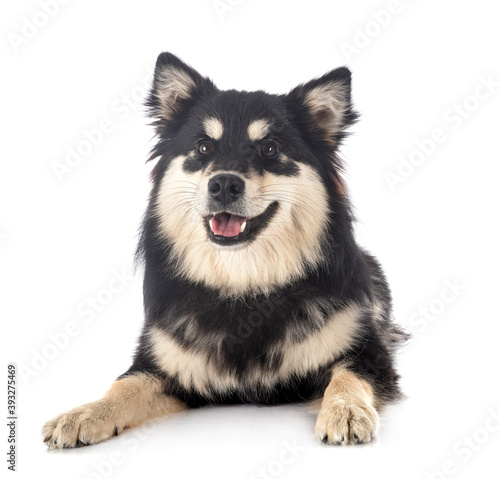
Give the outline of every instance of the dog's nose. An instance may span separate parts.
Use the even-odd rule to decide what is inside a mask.
[[[224,205],[226,205],[235,201],[240,197],[244,190],[245,186],[244,181],[240,178],[234,175],[224,174],[220,174],[215,176],[209,181],[208,186],[209,193],[212,197],[214,199]]]

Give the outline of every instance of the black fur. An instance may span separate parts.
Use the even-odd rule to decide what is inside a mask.
[[[213,403],[245,403],[268,404],[305,401],[321,397],[331,378],[332,368],[337,361],[343,361],[373,386],[380,404],[399,398],[398,376],[393,367],[393,349],[406,336],[392,323],[390,291],[381,269],[375,259],[359,248],[354,239],[351,206],[341,178],[342,165],[336,153],[338,146],[345,137],[347,128],[358,119],[351,102],[351,78],[348,68],[340,68],[293,90],[287,95],[272,95],[262,92],[219,91],[211,82],[170,54],[165,53],[159,56],[152,92],[147,103],[159,138],[150,158],[158,161],[152,173],[153,184],[149,206],[143,221],[138,257],[144,264],[144,290],[145,326],[132,366],[124,376],[138,372],[148,372],[163,378],[166,393],[176,395],[192,407]],[[160,238],[158,220],[153,210],[161,179],[173,158],[191,151],[203,137],[201,124],[208,115],[222,118],[226,131],[208,161],[197,154],[184,163],[185,170],[191,172],[206,168],[208,164],[243,173],[251,168],[259,174],[266,172],[293,177],[298,171],[296,164],[303,162],[317,171],[328,192],[330,216],[323,219],[327,230],[322,246],[323,262],[307,270],[304,277],[277,288],[267,295],[252,292],[230,298],[203,284],[190,282],[176,274],[176,265],[169,259],[172,245]],[[293,376],[272,386],[257,385],[219,392],[202,393],[182,386],[176,377],[169,377],[156,365],[146,338],[151,326],[162,328],[186,350],[205,351],[215,360],[221,371],[228,371],[244,384],[251,373],[276,371],[281,366],[282,356],[269,354],[272,346],[283,341],[286,335],[298,341],[319,330],[339,311],[352,302],[363,306],[362,332],[354,346],[341,357],[301,377]],[[324,112],[314,115],[303,101],[304,95],[315,87],[333,81],[343,86],[347,106],[341,128],[333,134],[321,128]],[[264,161],[246,135],[248,122],[262,117],[269,118],[276,127],[272,136],[283,154],[297,162],[284,165]],[[172,66],[185,72],[192,80],[195,87],[190,97],[178,99],[164,118],[159,113],[163,107],[157,96],[161,70]],[[186,324],[177,324],[176,318],[191,314],[198,334],[195,338],[186,334]],[[323,316],[312,321],[305,308],[306,301],[316,301]],[[375,318],[371,306],[376,303],[382,306],[381,318]],[[224,339],[218,342],[210,340],[215,337]]]

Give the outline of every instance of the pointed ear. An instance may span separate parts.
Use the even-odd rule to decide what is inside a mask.
[[[317,137],[318,132],[326,142],[336,145],[345,135],[345,130],[356,121],[358,114],[352,109],[351,96],[351,73],[347,67],[340,67],[318,78],[294,88],[287,96],[287,103],[295,114],[300,125],[306,124],[313,137]]]
[[[212,82],[207,78],[202,77],[198,72],[183,62],[176,56],[167,52],[159,54],[156,64],[152,89],[146,104],[149,110],[150,116],[159,120],[171,121],[194,99],[205,89],[211,89],[215,88]]]

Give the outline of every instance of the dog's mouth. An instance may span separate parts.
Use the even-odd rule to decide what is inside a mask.
[[[228,211],[217,212],[206,218],[209,232],[209,237],[212,242],[219,245],[226,246],[234,245],[254,239],[258,234],[269,222],[275,213],[279,204],[275,202],[270,204],[262,214],[252,218],[241,216]]]

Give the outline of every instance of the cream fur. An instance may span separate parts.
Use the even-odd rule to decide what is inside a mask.
[[[102,399],[80,406],[49,421],[43,426],[42,433],[44,440],[49,447],[55,449],[77,446],[77,441],[87,444],[96,444],[122,432],[124,428],[137,426],[146,420],[171,414],[187,409],[186,405],[174,396],[168,396],[163,393],[163,385],[159,379],[144,373],[137,373],[114,382],[110,389]]]
[[[370,442],[376,433],[379,421],[374,400],[374,392],[370,384],[346,368],[344,364],[340,364],[334,368],[331,382],[325,391],[316,423],[315,430],[317,437],[328,444],[344,445]]]
[[[159,73],[156,95],[160,102],[161,107],[156,116],[169,121],[178,106],[176,103],[178,99],[188,99],[196,85],[192,77],[183,71],[172,67],[168,67]]]
[[[233,389],[240,389],[260,385],[271,387],[280,380],[288,379],[295,374],[302,375],[319,367],[336,358],[355,343],[359,330],[358,317],[360,313],[359,307],[354,305],[337,313],[318,331],[310,334],[300,342],[289,337],[272,352],[282,356],[282,366],[275,372],[271,372],[258,368],[244,384],[240,384],[235,376],[228,372],[222,372],[217,361],[217,356],[204,351],[198,352],[196,348],[186,349],[167,333],[157,328],[153,328],[149,334],[149,339],[156,363],[164,372],[177,378],[184,387],[192,388],[201,393],[208,393],[210,387],[221,392]],[[207,338],[207,343],[218,344],[217,349],[222,348],[222,343],[226,338]],[[315,306],[311,305],[311,315],[321,315]],[[187,324],[194,322],[189,318],[184,318]]]
[[[205,173],[200,171],[190,174],[183,171],[182,166],[186,156],[175,157],[161,182],[155,211],[159,218],[162,233],[173,245],[173,259],[176,265],[178,274],[192,281],[202,283],[215,288],[223,295],[232,296],[244,293],[269,293],[272,289],[304,276],[306,267],[314,267],[322,261],[321,243],[325,232],[325,219],[328,215],[327,193],[316,172],[306,164],[299,164],[299,176],[280,176],[267,173],[262,176],[250,173],[245,176],[246,184],[245,195],[247,199],[242,216],[253,217],[260,215],[271,203],[278,201],[279,207],[275,216],[254,242],[239,249],[218,249],[209,241],[204,222],[213,212],[207,208],[207,183],[215,172]],[[291,161],[285,157],[280,161]]]
[[[216,140],[220,140],[224,132],[224,128],[222,122],[218,119],[214,117],[210,117],[205,119],[203,123],[206,134],[210,137]]]
[[[266,119],[259,119],[250,123],[247,129],[247,133],[251,141],[257,141],[265,137],[268,133],[271,125]]]
[[[318,86],[306,93],[304,100],[310,111],[313,118],[316,118],[316,126],[324,130],[329,136],[339,132],[342,128],[344,120],[344,115],[348,105],[342,98],[345,98],[345,87],[339,83],[330,83]]]

